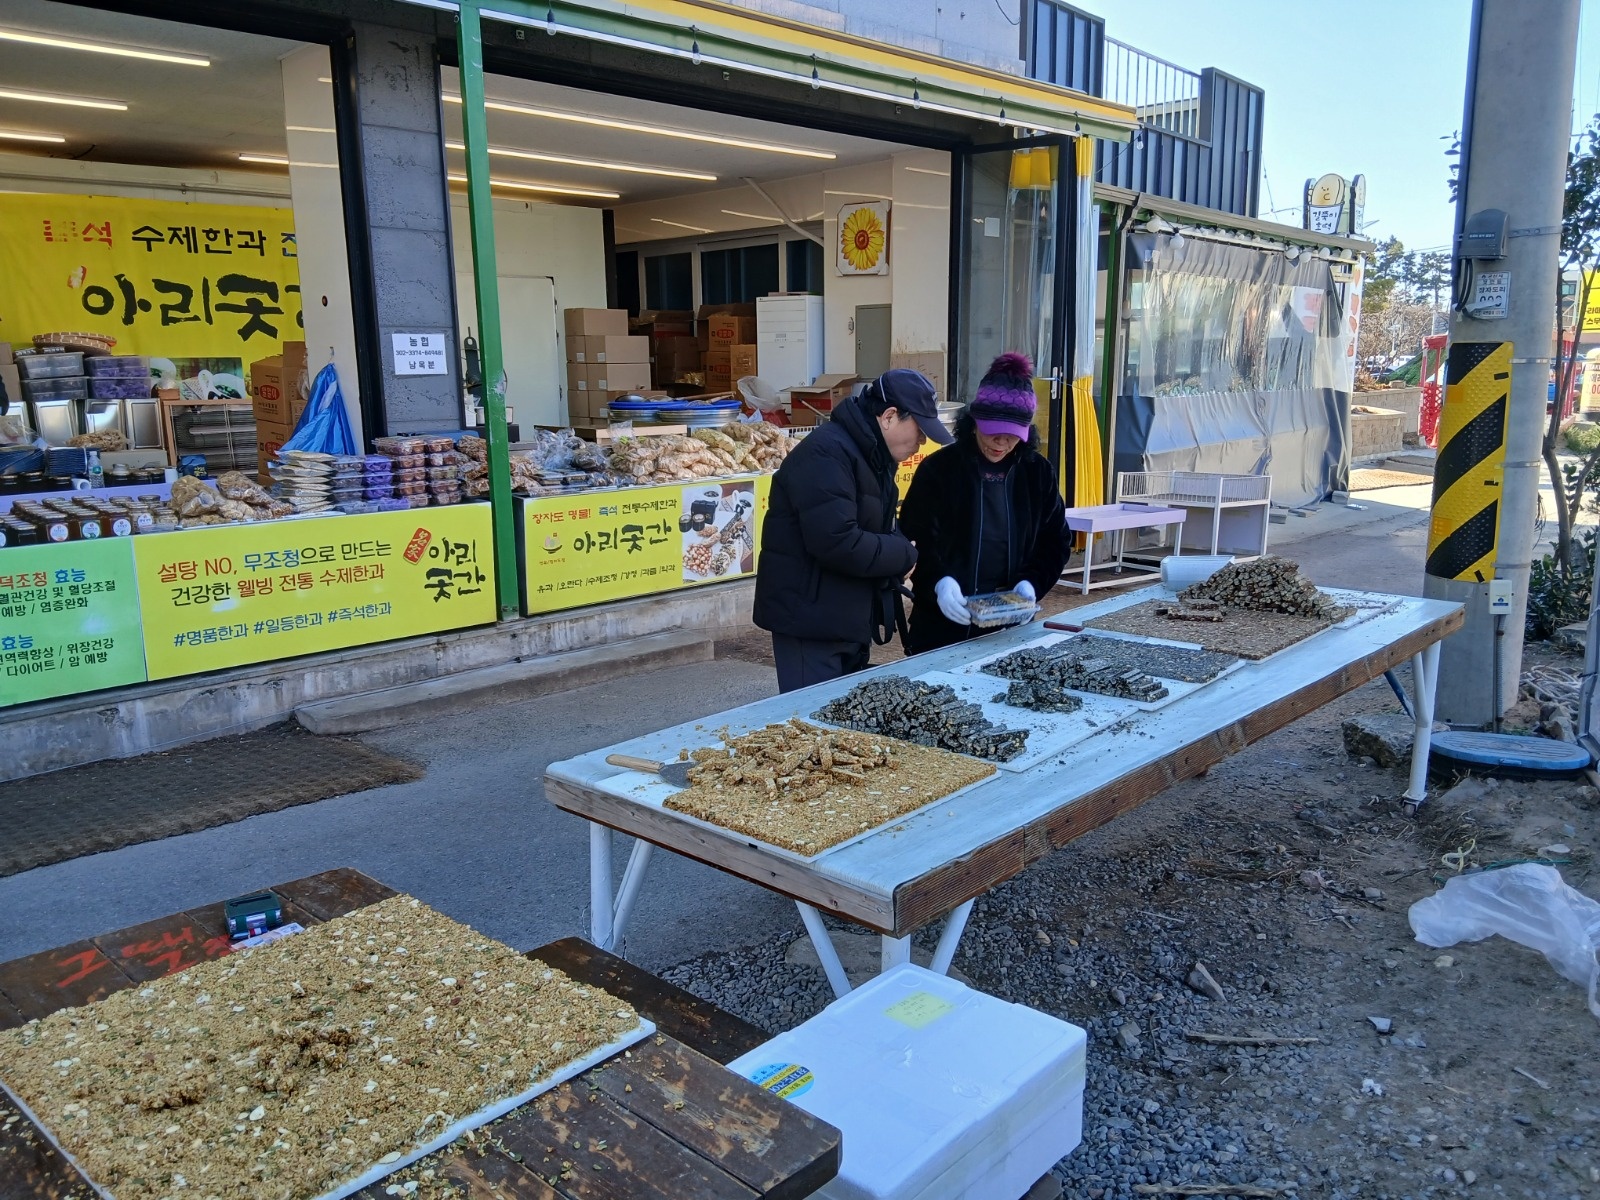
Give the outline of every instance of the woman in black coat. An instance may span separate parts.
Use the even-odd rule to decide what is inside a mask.
[[[1069,554],[1063,502],[1053,465],[1038,452],[1039,437],[1032,424],[1036,406],[1031,363],[1021,354],[1003,354],[995,360],[971,403],[957,418],[955,443],[930,455],[916,469],[900,512],[900,528],[917,546],[917,564],[912,583],[915,606],[909,622],[909,654],[943,647],[987,631],[973,626],[965,604],[967,596],[1011,590],[1037,601],[1058,581]]]

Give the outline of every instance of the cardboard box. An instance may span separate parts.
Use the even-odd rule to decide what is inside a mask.
[[[569,362],[595,364],[632,364],[649,363],[651,355],[651,339],[644,336],[620,335],[578,336],[569,340]]]
[[[14,357],[12,344],[8,342],[0,342],[0,366],[9,365],[14,364]]]
[[[714,348],[724,348],[728,349],[737,344],[754,343],[756,336],[756,325],[754,317],[749,317],[728,313],[717,313],[707,319],[707,329],[710,345]]]
[[[23,403],[25,398],[22,393],[19,368],[12,362],[0,363],[0,380],[3,384],[12,411],[26,413]]]
[[[294,426],[288,423],[264,422],[257,420],[256,433],[258,456],[258,476],[265,480],[268,475],[268,463],[282,446],[293,434]]]
[[[824,412],[830,411],[835,404],[848,398],[860,380],[858,376],[851,374],[825,374],[818,377],[812,385],[807,387],[792,387],[788,389],[792,408],[799,410],[803,403]]]
[[[570,308],[564,310],[565,330],[568,337],[607,336],[625,336],[629,334],[629,319],[626,310],[617,309]]]
[[[570,363],[568,367],[568,393],[624,393],[642,391],[651,387],[649,364],[638,363],[606,364],[584,364]]]
[[[735,379],[758,375],[758,347],[754,344],[735,344],[731,349],[731,373]]]
[[[679,336],[693,338],[694,334],[695,315],[692,311],[676,310],[645,310],[630,324],[634,333],[658,338]]]
[[[696,314],[696,322],[695,335],[702,350],[711,349],[709,322],[714,316],[733,317],[747,317],[753,322],[757,311],[753,302],[743,304],[711,304],[701,305]],[[735,337],[723,346],[730,346],[736,342],[750,342],[756,340],[753,325],[749,337]]]
[[[941,351],[916,352],[891,354],[890,362],[891,369],[901,368],[915,370],[921,373],[933,383],[938,400],[942,402],[946,399],[945,379],[945,353]]]
[[[249,383],[253,409],[257,422],[294,425],[309,400],[304,388],[307,381],[307,359],[305,342],[284,342],[283,353],[251,364]]]

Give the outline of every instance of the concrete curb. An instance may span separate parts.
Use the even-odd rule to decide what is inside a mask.
[[[667,666],[706,661],[713,657],[713,639],[704,633],[662,633],[634,639],[622,644],[601,646],[500,665],[300,706],[294,710],[294,718],[311,733],[322,735],[361,733],[424,720],[449,713],[464,704],[516,700],[572,689]]]

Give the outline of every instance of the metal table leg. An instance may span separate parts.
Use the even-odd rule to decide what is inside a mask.
[[[841,998],[852,990],[843,965],[824,925],[820,912],[812,906],[796,900],[800,915],[823,969],[836,997]]]
[[[599,948],[609,950],[613,940],[612,868],[612,831],[608,826],[590,822],[590,854],[591,928],[590,941]]]
[[[612,896],[612,832],[609,827],[591,822],[590,838],[591,876],[591,941],[600,949],[613,951],[622,938],[625,927],[635,903],[654,848],[652,844],[642,839],[635,840],[615,902]]]
[[[930,969],[938,974],[948,974],[951,965],[961,937],[975,904],[975,900],[968,900],[951,912],[938,941]]]
[[[885,972],[893,967],[911,962],[911,937],[896,938],[885,935],[881,937],[881,955],[880,972]]]
[[[1438,662],[1440,654],[1440,643],[1436,642],[1412,657],[1413,687],[1414,740],[1408,789],[1404,794],[1408,813],[1414,812],[1426,799],[1428,757],[1430,752],[1435,705]]]

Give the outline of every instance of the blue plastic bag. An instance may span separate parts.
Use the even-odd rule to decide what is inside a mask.
[[[335,455],[351,455],[356,453],[356,445],[346,412],[334,365],[330,362],[320,370],[313,383],[310,398],[297,423],[293,435],[282,446],[281,450],[299,450]]]

